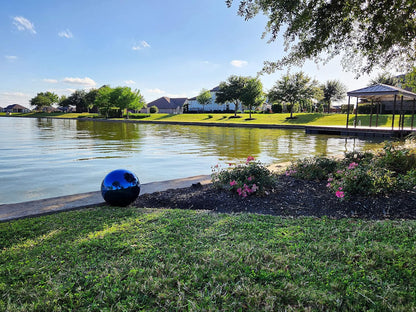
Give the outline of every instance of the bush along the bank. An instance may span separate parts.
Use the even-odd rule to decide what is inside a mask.
[[[355,152],[347,153],[344,159],[338,160],[322,157],[309,158],[298,161],[294,163],[287,169],[286,174],[300,179],[317,180],[327,180],[327,188],[332,192],[340,199],[349,198],[355,195],[367,195],[388,194],[416,189],[416,147],[406,147],[402,144],[396,143],[387,143],[382,150],[375,153],[364,152]]]
[[[268,193],[272,189],[276,182],[276,178],[271,171],[258,161],[255,161],[254,157],[249,156],[245,163],[237,165],[229,164],[228,168],[224,169],[217,165],[213,168],[212,181],[214,186],[221,189],[225,189],[237,194],[243,198],[252,195],[263,195]]]

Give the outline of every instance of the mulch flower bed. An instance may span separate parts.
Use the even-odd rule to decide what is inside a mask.
[[[138,207],[188,209],[196,209],[209,210],[220,213],[236,213],[245,212],[290,217],[312,216],[314,217],[345,218],[349,217],[356,218],[377,220],[392,219],[416,219],[416,190],[386,195],[354,197],[348,200],[340,200],[326,188],[327,181],[323,182],[301,180],[288,176],[280,176],[277,186],[265,196],[251,196],[244,198],[225,190],[219,190],[210,185],[202,185],[198,184],[188,188],[168,190],[140,196],[133,205]]]

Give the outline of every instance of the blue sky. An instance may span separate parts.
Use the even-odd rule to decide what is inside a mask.
[[[0,107],[15,103],[29,107],[29,100],[39,92],[48,91],[68,95],[77,89],[87,89],[107,84],[113,86],[129,86],[134,89],[139,89],[147,102],[163,96],[192,97],[197,95],[202,88],[212,89],[231,75],[255,76],[262,67],[264,60],[275,60],[283,55],[283,40],[279,39],[271,44],[261,37],[267,20],[261,15],[247,22],[237,15],[237,1],[231,9],[226,7],[224,0],[182,0],[172,1],[152,0],[73,0],[69,1],[45,0],[14,0],[2,1],[0,16]],[[356,80],[353,73],[343,71],[338,58],[324,66],[308,62],[301,68],[292,68],[291,72],[302,70],[322,83],[331,79],[339,79],[351,90],[366,86],[370,77],[364,76]],[[260,76],[266,91],[287,71]]]

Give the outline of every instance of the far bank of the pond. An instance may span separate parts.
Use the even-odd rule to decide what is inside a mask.
[[[144,114],[139,118],[134,118],[129,119],[125,118],[100,118],[95,115],[87,114],[75,114],[71,113],[58,116],[49,116],[43,113],[20,114],[14,117],[36,118],[57,119],[85,121],[93,121],[117,123],[156,124],[175,125],[192,126],[215,127],[247,128],[270,129],[288,129],[305,130],[305,134],[321,134],[335,136],[360,137],[367,138],[371,137],[388,139],[395,138],[402,138],[416,131],[412,128],[406,127],[402,129],[398,126],[395,128],[382,126],[376,127],[367,126],[369,120],[367,115],[360,115],[363,119],[359,120],[359,127],[355,126],[353,121],[350,120],[348,128],[345,124],[340,125],[343,118],[342,114],[301,114],[297,117],[292,118],[286,117],[283,121],[281,118],[283,114],[255,114],[258,118],[243,118],[245,115],[229,116],[225,115],[216,121],[214,115],[208,114],[181,114],[177,115],[161,114]],[[278,115],[281,117],[276,120],[277,123],[271,123],[271,119],[261,118],[266,115]],[[316,124],[317,119],[321,119],[323,124]]]
[[[204,126],[209,125],[221,126],[273,128],[302,129],[306,126],[315,126],[346,127],[347,115],[343,114],[305,113],[298,113],[291,119],[289,114],[285,113],[277,114],[252,114],[252,118],[247,114],[240,114],[236,116],[232,114],[211,113],[187,114],[130,114],[130,119],[107,119],[112,121],[116,121],[146,123],[154,123],[183,124],[187,125],[191,124]],[[13,113],[12,117],[52,118],[63,119],[70,119],[107,120],[100,118],[98,114],[80,113],[27,113],[23,114]],[[374,116],[363,114],[358,114],[356,123],[358,126],[367,127],[371,125],[374,128],[376,121]],[[377,118],[377,126],[380,128],[392,128],[392,115],[379,115]],[[405,116],[404,123],[405,128],[411,128],[411,116]],[[350,116],[348,126],[354,128],[355,119],[355,115]],[[399,118],[394,119],[394,127],[399,128]],[[0,113],[0,116],[5,116],[5,113]]]

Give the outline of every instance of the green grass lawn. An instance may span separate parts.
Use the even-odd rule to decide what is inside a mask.
[[[339,220],[308,218],[285,218],[247,214],[217,214],[201,211],[192,211],[100,207],[33,218],[0,223],[0,311],[114,311],[207,310],[240,311],[281,310],[410,311],[416,309],[416,221],[365,221],[354,219]]]
[[[204,114],[152,114],[148,117],[142,118],[139,120],[148,121],[179,122],[199,123],[244,124],[249,124],[256,125],[260,124],[271,125],[293,125],[338,126],[344,127],[346,123],[346,114],[333,114],[311,113],[299,113],[293,114],[297,119],[286,119],[291,114],[252,114],[252,120],[249,120],[249,116],[247,113],[243,114],[238,114],[239,118],[233,118],[234,114],[213,114],[208,113]],[[99,114],[80,113],[27,113],[23,114],[13,113],[12,116],[21,117],[43,117],[66,118],[76,118],[83,117],[96,118]],[[391,127],[392,121],[392,115],[378,115],[378,127]],[[369,126],[370,122],[370,115],[362,114],[358,114],[357,125],[365,126]],[[406,115],[405,120],[405,127],[411,127],[411,115]],[[349,125],[353,125],[355,115],[350,115]],[[399,116],[395,116],[395,127],[399,127]],[[376,121],[376,115],[372,116],[372,126],[375,127]],[[0,113],[0,116],[5,116],[5,113]],[[414,126],[416,129],[416,120],[414,120]]]

